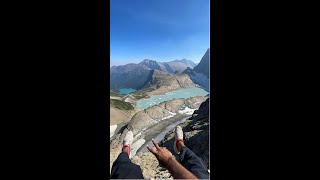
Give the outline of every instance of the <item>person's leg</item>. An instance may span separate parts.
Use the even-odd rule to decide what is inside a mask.
[[[180,161],[182,165],[196,176],[201,179],[209,179],[209,175],[208,171],[203,162],[201,158],[200,158],[195,154],[188,148],[182,143],[184,142],[179,141],[177,144],[180,150]]]
[[[121,152],[116,160],[113,164],[111,172],[111,179],[144,179],[140,166],[137,165],[131,162],[130,158],[129,160],[130,151],[131,151],[130,147],[133,140],[133,135],[131,131],[129,131],[126,135],[125,139],[124,140],[124,145]]]
[[[209,174],[202,160],[188,148],[184,145],[183,138],[183,132],[181,127],[177,125],[176,129],[175,138],[176,138],[174,146],[174,151],[180,155],[180,161],[182,165],[200,179],[209,179]]]

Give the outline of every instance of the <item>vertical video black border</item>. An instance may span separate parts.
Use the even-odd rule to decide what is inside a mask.
[[[10,103],[14,104],[14,110],[7,116],[15,118],[3,120],[13,124],[4,128],[14,127],[5,137],[10,143],[13,155],[5,154],[14,166],[12,176],[20,175],[36,179],[57,178],[80,179],[108,179],[109,175],[109,103],[108,93],[109,89],[110,27],[110,1],[95,1],[57,2],[27,3],[23,5],[16,3],[13,9],[6,17],[11,34],[4,34],[11,40],[6,46],[14,49],[9,54],[13,69],[3,77],[11,82],[7,87],[17,90],[10,98]],[[302,11],[302,2],[292,9],[291,3],[248,1],[217,1],[210,0],[210,42],[211,80],[210,85],[213,91],[210,101],[210,116],[217,126],[210,126],[211,130],[211,164],[215,165],[214,176],[218,179],[260,179],[264,177],[275,178],[301,175],[305,178],[308,173],[303,173],[303,168],[312,163],[298,162],[299,159],[313,159],[307,146],[316,142],[306,143],[310,138],[307,120],[315,120],[310,115],[310,109],[314,108],[313,104],[302,99],[315,99],[307,96],[314,87],[308,87],[310,77],[315,77],[309,69],[312,65],[308,63],[304,68],[304,60],[315,58],[310,56],[310,50],[316,46],[306,41],[315,39],[306,22],[312,18]],[[316,84],[314,79],[310,84]]]
[[[101,106],[99,118],[99,127],[100,136],[99,151],[100,159],[98,160],[99,164],[99,173],[98,177],[101,177],[101,179],[105,179],[110,177],[110,171],[109,173],[110,165],[110,144],[108,140],[110,132],[110,100],[109,96],[110,86],[110,1],[105,1],[99,0],[97,6],[98,9],[96,13],[96,37],[97,63],[98,61],[97,67],[99,70],[98,77],[98,81],[100,89],[99,94],[100,99],[99,103]]]
[[[218,158],[221,151],[223,141],[222,136],[223,131],[219,123],[219,114],[221,107],[221,89],[219,69],[219,64],[221,56],[220,56],[222,44],[221,43],[222,32],[221,13],[221,5],[220,1],[210,1],[210,92],[210,120],[210,163],[211,167],[210,176],[211,179],[223,179],[222,171],[221,173],[222,168]]]

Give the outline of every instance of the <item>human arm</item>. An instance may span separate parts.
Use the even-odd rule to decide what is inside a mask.
[[[159,147],[159,146],[153,139],[152,141],[155,147],[151,147],[147,146],[148,150],[153,154],[154,154],[157,159],[158,159],[159,163],[160,166],[168,169],[173,178],[178,179],[199,179],[189,171],[178,162],[173,156],[171,152],[164,147]]]

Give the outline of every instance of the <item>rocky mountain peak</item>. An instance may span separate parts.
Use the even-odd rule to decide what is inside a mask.
[[[157,61],[148,59],[144,59],[144,60],[139,63],[139,64],[152,63],[157,63]]]
[[[208,48],[201,60],[197,66],[195,66],[193,70],[196,72],[201,73],[208,77],[209,79],[209,74],[210,58],[209,56],[210,52],[210,48]]]

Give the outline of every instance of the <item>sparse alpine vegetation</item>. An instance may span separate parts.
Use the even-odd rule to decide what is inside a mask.
[[[110,89],[110,96],[121,97],[125,96],[123,95],[113,91]]]
[[[110,105],[118,109],[125,110],[133,110],[134,108],[130,103],[115,99],[110,99]]]
[[[147,88],[144,88],[140,90],[133,93],[132,96],[138,100],[143,98],[147,98],[148,97],[147,93],[152,91],[156,89],[149,87],[145,87]]]

